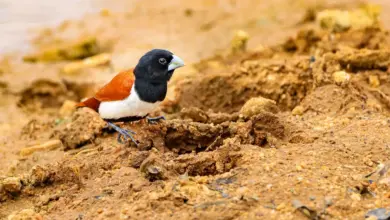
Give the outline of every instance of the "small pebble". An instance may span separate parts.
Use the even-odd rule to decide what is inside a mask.
[[[303,115],[304,111],[304,108],[301,106],[296,106],[292,111],[292,115],[296,116],[297,115]]]
[[[237,30],[231,42],[231,51],[232,53],[241,52],[246,50],[247,42],[249,38],[249,37],[248,33],[242,30]]]
[[[8,192],[11,193],[20,193],[22,186],[21,179],[16,177],[8,177],[2,181],[3,189]]]
[[[275,101],[261,97],[256,97],[258,98],[252,98],[245,103],[242,107],[239,113],[245,117],[249,118],[255,115],[257,115],[263,112],[266,112],[275,113],[279,112],[279,108],[277,106]]]
[[[372,88],[376,88],[380,86],[380,81],[378,76],[376,75],[370,75],[369,78],[369,83]]]
[[[357,193],[354,193],[351,195],[351,199],[356,201],[360,201],[361,199],[361,195]]]
[[[329,196],[326,196],[324,200],[325,200],[325,205],[328,207],[332,205],[333,203],[333,198]]]
[[[286,204],[284,203],[279,204],[276,208],[276,210],[280,211],[286,208]]]
[[[350,74],[349,74],[344,71],[338,71],[333,74],[333,78],[334,82],[338,85],[343,85],[349,82],[350,78],[351,78]]]

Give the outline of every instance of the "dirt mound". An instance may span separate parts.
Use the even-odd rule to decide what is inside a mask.
[[[68,63],[46,64],[50,75],[22,78],[19,83],[8,79],[5,72],[3,93],[18,97],[17,108],[25,111],[29,122],[23,126],[20,134],[9,135],[8,145],[15,162],[1,172],[0,179],[0,218],[19,219],[27,218],[74,219],[283,219],[309,218],[313,219],[362,218],[370,210],[389,206],[389,186],[374,179],[367,179],[375,166],[384,164],[390,152],[390,123],[388,119],[390,104],[389,73],[390,59],[389,34],[377,23],[367,28],[331,28],[326,30],[308,25],[280,44],[251,51],[247,32],[237,31],[244,41],[234,40],[227,53],[223,52],[192,65],[189,71],[171,81],[172,95],[154,115],[164,114],[167,119],[151,125],[145,120],[130,122],[118,122],[117,126],[137,132],[134,136],[139,142],[138,146],[131,142],[118,143],[118,133],[109,128],[96,112],[85,108],[75,110],[75,102],[91,93],[99,84],[91,80],[94,75],[83,76],[98,69],[103,76],[109,67],[83,67],[83,71],[72,76],[64,76],[60,70]],[[201,11],[185,11],[187,20]],[[333,12],[319,17],[343,14],[339,12]],[[23,63],[19,68],[28,68],[30,64]],[[98,79],[112,78],[109,73]],[[18,73],[11,65],[12,74]],[[212,21],[207,28],[214,29]],[[114,68],[117,61],[113,55]]]
[[[64,123],[58,128],[58,131],[54,131],[52,137],[58,137],[64,144],[65,150],[69,149],[73,149],[78,147],[84,144],[89,141],[93,141],[96,135],[99,135],[106,124],[99,116],[96,112],[88,108],[82,108],[78,110],[80,111],[76,111],[71,120],[70,123]]]
[[[299,103],[311,87],[311,76],[309,66],[310,61],[307,57],[302,59],[285,61],[285,60],[274,61],[270,60],[260,61],[252,60],[236,65],[233,69],[228,72],[209,74],[204,74],[207,76],[181,82],[176,87],[176,99],[179,109],[194,106],[204,110],[212,109],[213,111],[230,113],[237,112],[248,99],[252,97],[262,96],[277,101],[278,105],[284,110],[290,109]]]
[[[281,58],[266,57],[262,52],[251,53],[232,62],[228,57],[226,61],[214,61],[220,63],[216,72],[207,67],[200,68],[200,72],[196,76],[186,80],[179,81],[175,88],[175,100],[171,109],[179,109],[194,106],[203,110],[213,109],[213,111],[230,113],[237,112],[246,101],[253,97],[262,96],[276,101],[278,106],[283,110],[291,110],[301,102],[305,96],[315,88],[330,83],[342,84],[344,79],[337,79],[337,71],[347,71],[347,77],[363,72],[367,75],[369,71],[374,71],[380,75],[386,75],[389,64],[390,47],[388,33],[379,28],[369,28],[361,30],[353,30],[336,35],[325,31],[307,30],[300,32],[296,39],[290,39],[285,44],[271,48],[272,54]],[[297,57],[291,57],[291,53],[302,55]],[[357,76],[353,76],[351,80],[356,82]],[[359,84],[365,83],[359,79]],[[266,53],[270,53],[268,49],[265,49]]]

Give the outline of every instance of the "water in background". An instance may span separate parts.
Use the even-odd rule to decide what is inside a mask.
[[[0,0],[0,54],[8,52],[29,50],[29,38],[31,37],[29,31],[42,26],[52,26],[58,24],[62,21],[68,19],[76,19],[88,13],[93,13],[97,12],[103,8],[107,8],[113,10],[120,10],[122,4],[117,0]]]

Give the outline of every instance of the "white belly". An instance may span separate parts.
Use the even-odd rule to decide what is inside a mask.
[[[143,117],[155,110],[158,106],[160,102],[152,103],[145,102],[140,99],[133,86],[131,92],[130,96],[123,100],[117,101],[102,102],[99,107],[98,111],[101,117],[105,119],[117,119],[127,117],[139,116]]]

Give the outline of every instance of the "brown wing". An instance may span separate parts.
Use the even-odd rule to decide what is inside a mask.
[[[129,96],[134,82],[133,69],[121,72],[115,76],[112,80],[97,92],[94,97],[95,98],[101,102],[106,101],[113,101],[122,100]]]
[[[88,99],[78,104],[77,107],[88,107],[97,111],[99,107],[101,102],[106,101],[113,101],[122,100],[129,96],[134,82],[133,69],[129,69],[131,70],[123,71],[118,74],[107,84],[103,87],[96,93],[94,97]]]

